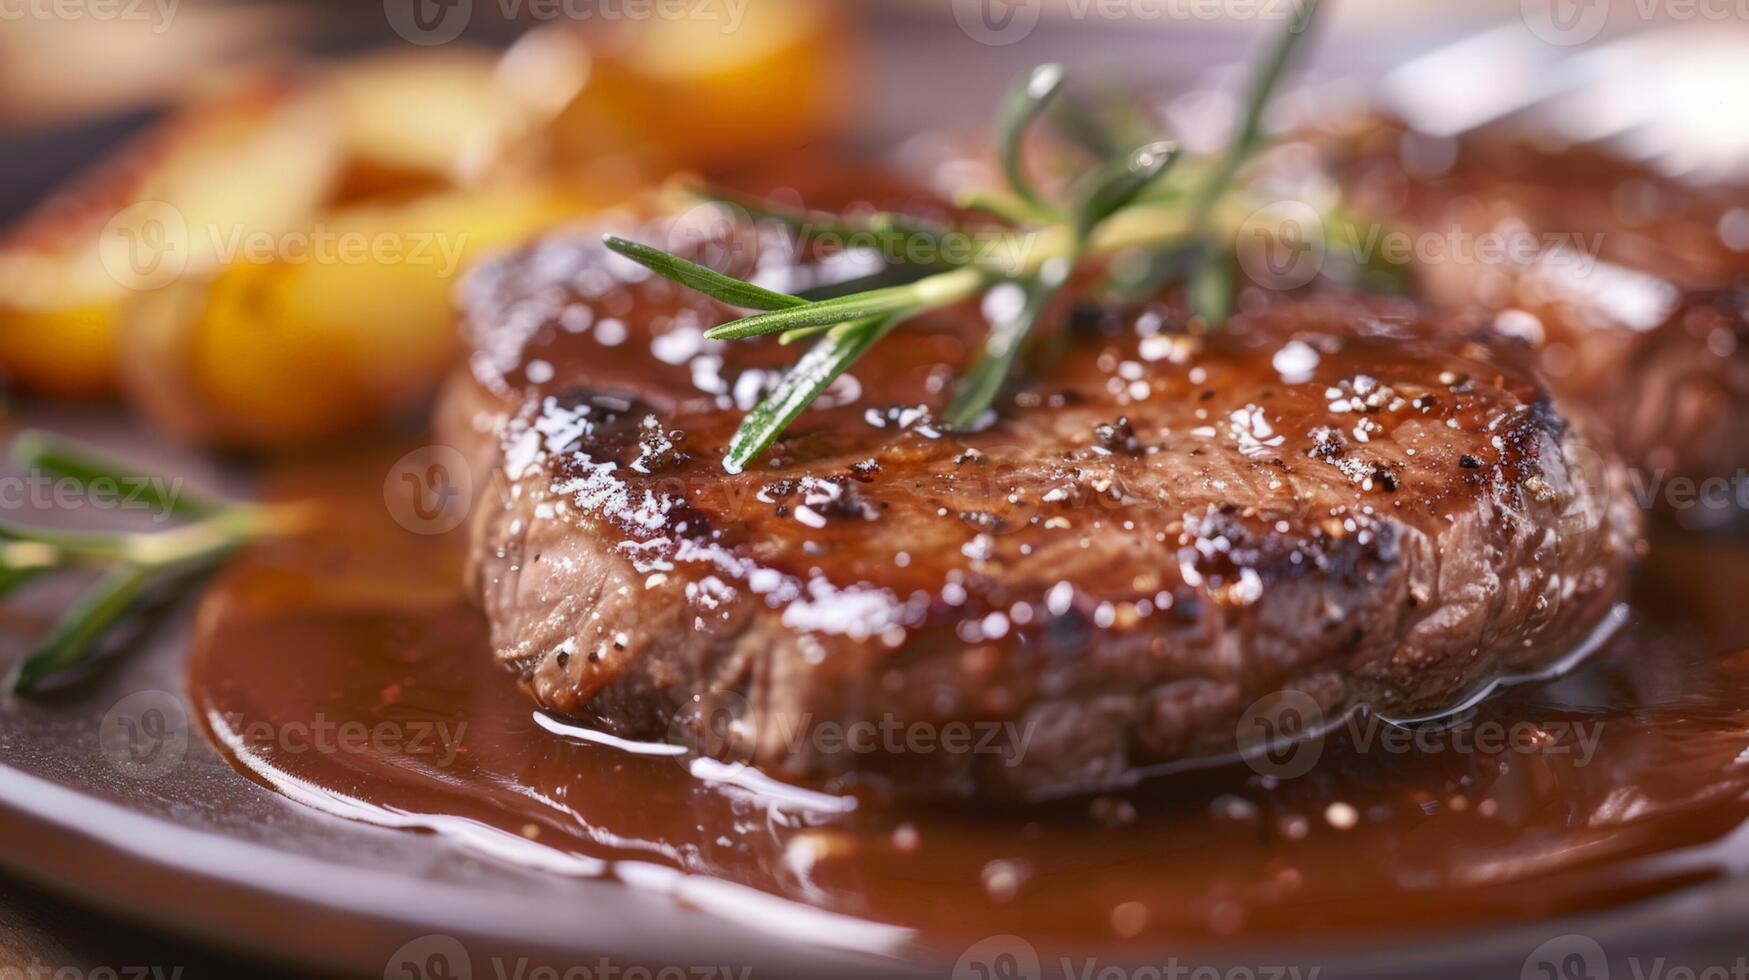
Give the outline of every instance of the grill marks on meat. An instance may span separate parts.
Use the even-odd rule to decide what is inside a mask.
[[[444,405],[445,431],[492,471],[497,490],[476,513],[473,577],[500,657],[541,704],[632,738],[675,738],[723,711],[737,754],[784,776],[874,780],[906,791],[1034,796],[1118,785],[1155,766],[1236,748],[1238,717],[1259,697],[1288,688],[1308,693],[1332,716],[1362,703],[1387,713],[1438,710],[1504,672],[1536,668],[1573,647],[1605,615],[1632,560],[1638,524],[1619,465],[1587,444],[1508,343],[1450,336],[1334,298],[1284,304],[1205,338],[1169,330],[1174,310],[1146,309],[1115,330],[1069,337],[1055,369],[982,433],[945,434],[932,419],[985,328],[971,307],[917,320],[874,350],[762,459],[738,476],[720,470],[721,451],[749,402],[793,351],[772,344],[703,342],[698,333],[730,312],[640,272],[586,239],[558,238],[482,270],[469,292],[464,325],[478,354]],[[1023,737],[979,752],[850,752],[814,736],[825,723],[1009,723]],[[651,432],[673,447],[649,467]]]

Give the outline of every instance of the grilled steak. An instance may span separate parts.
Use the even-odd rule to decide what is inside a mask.
[[[1550,150],[1495,136],[1448,142],[1411,134],[1392,124],[1372,124],[1319,144],[1327,168],[1343,184],[1351,208],[1443,245],[1417,272],[1422,299],[1450,308],[1480,310],[1537,347],[1543,373],[1563,396],[1593,407],[1609,428],[1607,436],[1633,466],[1640,500],[1695,526],[1721,523],[1749,509],[1749,318],[1749,257],[1734,215],[1743,195],[1741,187],[1691,187],[1589,149]]]
[[[1631,468],[1637,501],[1692,528],[1719,525],[1749,517],[1749,250],[1745,247],[1741,185],[1691,185],[1590,147],[1548,148],[1533,138],[1492,133],[1449,139],[1414,133],[1395,121],[1364,114],[1323,120],[1263,156],[1259,186],[1286,188],[1290,196],[1333,183],[1342,189],[1342,209],[1324,216],[1335,231],[1324,254],[1324,272],[1343,275],[1342,253],[1352,247],[1376,274],[1380,265],[1408,260],[1415,300],[1463,332],[1489,326],[1532,345],[1542,375],[1567,404],[1583,406],[1603,424],[1596,437],[1615,446]],[[924,164],[948,193],[1001,180],[982,145],[946,145]],[[1295,213],[1264,206],[1242,235],[1271,228]],[[1288,272],[1299,270],[1297,253],[1273,255]]]
[[[1618,393],[1612,402],[1599,391],[1595,400],[1614,407],[1605,413],[1616,445],[1635,465],[1635,494],[1642,504],[1655,505],[1689,528],[1708,528],[1739,520],[1749,509],[1749,285],[1733,291],[1691,293],[1670,320],[1634,343]]]
[[[1622,469],[1562,413],[1513,342],[1397,319],[1345,298],[1284,301],[1200,336],[1167,301],[1121,315],[1061,310],[1048,369],[1004,404],[997,423],[979,433],[946,433],[933,419],[986,328],[975,305],[913,321],[878,345],[745,473],[725,473],[721,454],[742,414],[796,351],[770,342],[707,343],[700,333],[734,312],[647,274],[583,236],[560,236],[477,271],[465,296],[464,327],[475,354],[442,407],[443,431],[494,475],[475,517],[472,583],[491,623],[495,653],[540,704],[626,737],[688,741],[715,724],[732,752],[780,775],[876,783],[911,792],[1038,796],[1120,785],[1158,766],[1233,751],[1254,736],[1236,723],[1259,697],[1296,690],[1330,718],[1359,705],[1397,715],[1445,709],[1501,674],[1536,669],[1573,648],[1605,617],[1632,562],[1639,528]],[[794,261],[793,243],[768,229],[730,256],[789,281],[833,273]],[[672,245],[671,228],[658,224],[616,233]],[[696,251],[702,262],[724,257],[716,239]],[[1004,733],[949,745],[957,731]]]

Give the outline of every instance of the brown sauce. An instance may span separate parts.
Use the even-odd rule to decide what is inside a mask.
[[[1329,740],[1309,773],[1277,781],[1243,766],[1164,777],[1129,793],[1027,808],[857,800],[700,780],[675,759],[571,739],[544,728],[513,678],[492,663],[481,619],[460,593],[463,535],[421,536],[398,527],[383,502],[384,475],[401,450],[388,449],[339,463],[304,463],[279,475],[273,495],[326,499],[330,518],[322,532],[251,549],[224,572],[206,597],[189,671],[193,697],[210,733],[243,772],[300,801],[348,818],[447,833],[506,858],[668,890],[708,905],[712,893],[731,892],[717,907],[731,913],[758,892],[871,924],[853,943],[913,943],[950,954],[995,932],[1069,944],[1123,940],[1159,947],[1230,939],[1374,937],[1555,916],[1672,892],[1741,867],[1749,844],[1749,628],[1739,583],[1749,579],[1749,551],[1738,541],[1658,531],[1620,627],[1583,664],[1561,678],[1515,685],[1480,704],[1457,729],[1421,738],[1427,752],[1383,747],[1404,736],[1347,727]]]

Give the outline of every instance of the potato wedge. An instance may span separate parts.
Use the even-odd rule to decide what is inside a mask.
[[[115,331],[120,309],[131,297],[214,267],[239,236],[295,226],[329,193],[341,158],[332,114],[320,93],[300,82],[257,79],[184,109],[53,196],[0,239],[0,366],[28,390],[57,396],[97,396],[114,392],[117,382]]]
[[[450,298],[468,263],[485,250],[513,242],[590,208],[573,190],[527,183],[508,188],[455,190],[393,205],[357,206],[325,213],[303,232],[282,236],[271,251],[243,250],[237,260],[204,279],[185,278],[165,289],[139,296],[127,314],[121,345],[128,392],[139,410],[176,433],[208,443],[246,449],[274,449],[306,445],[417,407],[449,369],[456,354]]]
[[[835,132],[845,111],[850,44],[842,10],[813,0],[772,0],[746,6],[736,18],[724,7],[721,17],[660,18],[617,25],[618,31],[584,31],[568,25],[549,25],[532,31],[507,51],[497,71],[504,123],[497,158],[507,169],[533,162],[563,174],[592,169],[605,159],[628,158],[646,175],[662,175],[677,169],[716,170],[792,149]]]
[[[416,192],[464,183],[488,150],[497,125],[493,85],[496,56],[483,50],[450,47],[440,50],[370,54],[338,64],[328,74],[340,116],[346,175],[339,193],[343,201],[407,197]]]

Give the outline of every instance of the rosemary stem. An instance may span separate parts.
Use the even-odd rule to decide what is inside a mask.
[[[989,284],[989,273],[982,269],[968,266],[941,273],[919,280],[910,287],[913,291],[918,305],[929,307],[939,307],[960,301],[974,295]]]
[[[1182,208],[1165,205],[1138,205],[1114,214],[1096,229],[1084,248],[1078,254],[1075,233],[1067,224],[1058,224],[1025,233],[1016,233],[994,250],[1003,258],[984,266],[991,274],[1001,278],[1025,279],[1037,276],[1046,264],[1059,259],[1075,259],[1078,255],[1105,256],[1132,249],[1150,249],[1185,241],[1194,231],[1194,218]],[[1241,201],[1229,198],[1213,207],[1211,222],[1216,227],[1235,227],[1244,220],[1245,204]]]
[[[1182,209],[1139,206],[1114,215],[1097,228],[1083,249],[1073,228],[1063,222],[1029,232],[1013,234],[993,251],[1000,257],[986,267],[992,275],[1008,279],[1035,278],[1046,265],[1055,261],[1075,258],[1078,254],[1105,255],[1131,248],[1145,248],[1169,243],[1183,237],[1191,229],[1190,221]]]
[[[978,266],[964,266],[922,278],[907,285],[883,288],[864,293],[788,309],[770,311],[745,317],[711,329],[705,333],[709,339],[738,339],[793,331],[803,328],[852,322],[874,317],[910,314],[918,310],[945,306],[975,295],[992,282],[991,270]]]
[[[58,548],[35,542],[15,541],[0,547],[0,597],[43,574],[62,566],[67,558]]]
[[[0,547],[0,568],[15,572],[32,572],[55,567],[63,562],[66,556],[61,550],[49,544],[32,541],[13,541]]]
[[[51,548],[64,557],[98,561],[117,560],[126,557],[130,535],[122,533],[92,532],[46,528],[25,527],[0,521],[0,538],[11,544],[29,544]]]
[[[16,664],[3,684],[7,690],[27,691],[49,677],[86,661],[114,626],[161,584],[210,571],[240,546],[262,537],[292,534],[313,524],[315,505],[294,503],[273,505],[225,504],[210,516],[172,530],[140,534],[88,535],[113,541],[102,556],[111,561],[103,575],[58,621],[36,649]],[[12,587],[71,558],[90,558],[94,556],[65,550],[54,544],[54,532],[43,532],[42,540],[14,539],[0,546],[1,590]],[[87,545],[87,539],[76,539],[74,544]]]
[[[208,518],[167,531],[147,535],[129,536],[129,546],[122,557],[130,563],[151,567],[166,567],[224,552],[250,540],[269,535],[283,535],[309,525],[311,510],[303,505],[260,506],[238,504],[219,512]]]
[[[954,199],[955,206],[967,210],[977,210],[1016,224],[1047,224],[1060,221],[1061,217],[1020,197],[980,188],[971,188],[959,192]]]

